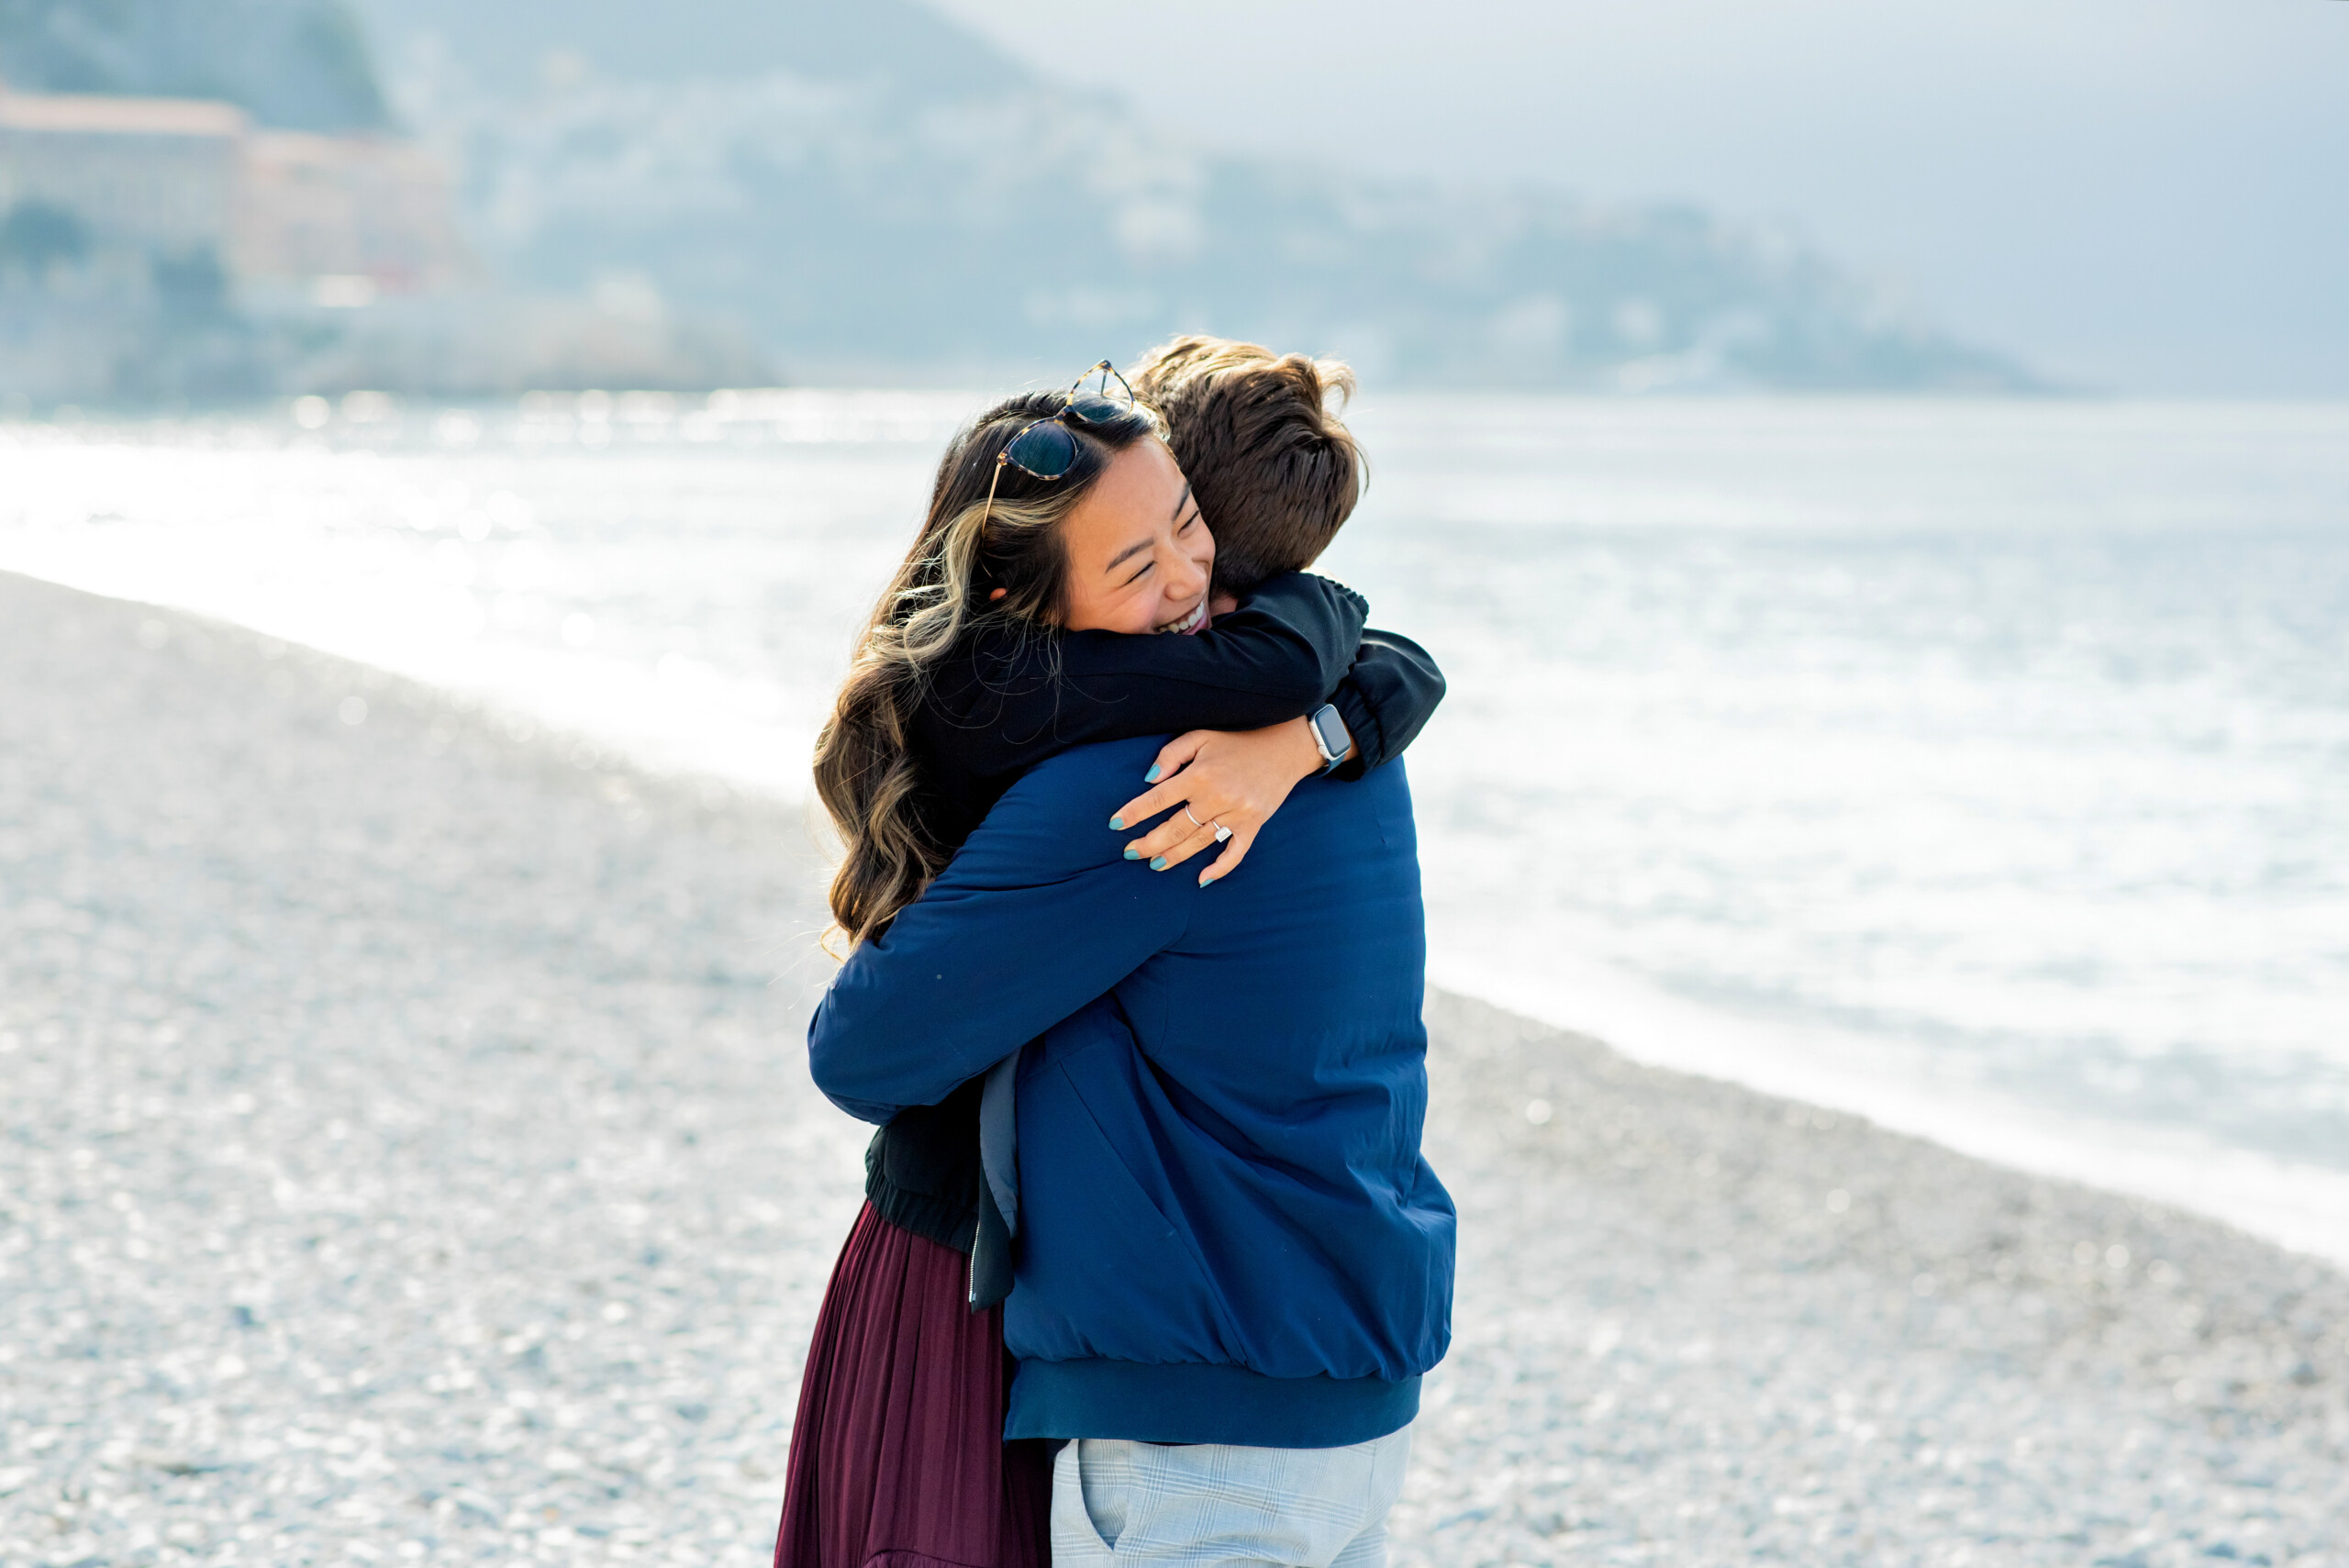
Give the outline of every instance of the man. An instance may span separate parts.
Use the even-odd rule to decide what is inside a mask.
[[[843,1108],[872,1121],[939,1098],[1018,1052],[1018,1269],[1004,1338],[1019,1362],[1006,1437],[1068,1440],[1054,1467],[1054,1563],[1252,1563],[1369,1568],[1385,1561],[1384,1518],[1400,1485],[1419,1381],[1448,1346],[1454,1218],[1450,1199],[1419,1152],[1425,1104],[1424,924],[1408,784],[1398,762],[1353,783],[1308,778],[1261,831],[1245,866],[1209,886],[1128,859],[1129,834],[1106,828],[1154,763],[1156,740],[1085,746],[1041,764],[1010,789],[920,899],[849,958],[810,1026],[816,1082]]]

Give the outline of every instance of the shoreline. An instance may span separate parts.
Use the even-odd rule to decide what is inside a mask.
[[[1380,502],[1350,528],[1337,569],[1374,584],[1458,665],[1444,740],[1414,760],[1442,981],[1654,1061],[1852,1110],[1995,1160],[2162,1196],[2339,1261],[2349,1260],[2349,1060],[2318,1021],[2349,1007],[2349,972],[2321,933],[2349,919],[2349,884],[2288,870],[2349,827],[2319,740],[2343,692],[2301,685],[2287,650],[2332,606],[2277,539],[2336,515],[2345,472],[2302,420],[2131,416],[2087,447],[2028,419],[1998,439],[1878,422],[1866,440],[1789,409],[1759,446],[1742,417],[1681,428],[1678,416],[1528,415],[1509,428],[1563,445],[1463,511],[1459,573],[1409,520],[1443,495],[1442,422],[1425,408],[1389,419]],[[17,452],[28,464],[0,563],[103,594],[175,604],[437,684],[477,690],[660,770],[697,770],[795,799],[838,663],[927,482],[942,433],[841,446],[858,400],[808,392],[795,415],[729,427],[746,445],[630,439],[568,454],[506,427],[444,450],[424,419],[296,431],[283,417],[212,432],[61,433],[71,450]],[[2226,614],[2169,624],[2146,606],[2193,584],[2192,549],[2121,547],[2144,506],[2192,499],[2189,536],[2252,542],[2235,586],[2284,629],[2267,655],[2233,663]],[[1938,620],[1957,541],[2016,572],[2013,626],[1992,595],[1918,644],[1810,591],[1897,558],[1922,631]],[[1542,519],[1542,559],[1596,575],[1573,654],[1551,662],[1539,602],[1505,591],[1516,523]],[[2134,655],[2081,662],[2027,605],[2054,604],[2088,540],[2138,565],[2099,591],[2097,624]],[[1743,655],[1731,634],[1751,594],[1807,610]],[[1580,717],[1531,751],[1508,743],[1508,714],[1555,698]],[[2167,695],[2120,671],[2169,669],[2167,650],[2230,677]],[[1675,612],[1652,622],[1622,593],[1650,572]],[[2167,466],[2208,439],[2229,454],[2221,471]],[[1934,710],[1877,704],[1895,677]],[[2227,1141],[2298,1159],[2297,1170],[2207,1145]],[[1687,508],[1610,510],[1686,487]],[[1923,840],[1894,830],[1914,810],[1943,825]],[[2242,741],[2207,755],[2183,738],[2208,730]],[[1709,567],[1711,533],[1750,573]],[[1953,493],[1933,477],[1965,470],[1988,488]],[[1758,544],[1799,521],[1807,547]],[[1835,462],[1787,470],[1789,453],[1833,451]],[[2012,800],[2016,767],[2047,771]],[[2237,862],[2277,873],[2231,884]]]
[[[1849,1112],[2000,1164],[2169,1203],[2349,1267],[2349,1168],[2277,1159],[2204,1136],[2190,1127],[2085,1119],[1950,1077],[1928,1052],[1909,1051],[1899,1038],[1851,1036],[1831,1025],[1740,1017],[1684,1000],[1637,976],[1553,951],[1536,932],[1486,929],[1448,951],[1440,921],[1431,951],[1431,973],[1454,991],[1483,997],[1565,1030],[1598,1035],[1634,1059]],[[562,731],[651,774],[686,782],[712,777],[798,812],[813,804],[777,781],[796,776],[817,720],[785,726],[742,721],[762,705],[738,680],[705,669],[682,688],[626,660],[500,646],[484,649],[392,635],[389,619],[351,618],[345,605],[284,602],[221,593],[217,584],[184,613],[217,617],[339,657],[378,665],[431,688],[462,689],[534,727]],[[159,560],[130,567],[35,551],[29,563],[40,579],[105,595],[169,595],[182,562]],[[1910,1060],[1888,1072],[1881,1063],[1906,1051]]]
[[[1553,961],[1540,981],[1525,980],[1529,967],[1481,954],[1431,954],[1430,967],[1453,992],[1478,997],[1569,1034],[1596,1037],[1635,1062],[1834,1110],[2017,1173],[2087,1185],[2121,1197],[2148,1199],[2251,1234],[2340,1268],[2349,1268],[2349,1170],[2287,1161],[2218,1142],[2188,1128],[2163,1129],[2069,1118],[1959,1084],[1867,1071],[1856,1065],[1876,1043],[1811,1026],[1774,1026],[1720,1015],[1619,974]],[[1570,985],[1576,998],[1571,1006],[1555,999]]]
[[[1,1559],[45,1563],[182,1560],[340,1561],[351,1555],[703,1562],[771,1540],[800,1357],[825,1276],[858,1199],[862,1129],[820,1101],[797,1060],[820,912],[798,813],[706,782],[660,778],[567,735],[524,735],[441,693],[215,621],[0,575],[0,1070],[9,1125],[0,1142]],[[1477,1001],[1431,992],[1430,1153],[1464,1216],[1454,1351],[1431,1379],[1394,1547],[1398,1564],[1574,1561],[2176,1563],[2212,1558],[2349,1566],[2349,1280],[2325,1264],[2162,1206],[2007,1170],[1842,1114],[1655,1067]]]

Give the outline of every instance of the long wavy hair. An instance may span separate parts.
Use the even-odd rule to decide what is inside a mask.
[[[1063,394],[1015,395],[987,410],[959,432],[941,460],[922,528],[869,618],[816,749],[815,786],[846,851],[829,885],[833,920],[852,944],[876,935],[942,868],[953,851],[922,817],[918,771],[910,748],[912,723],[936,667],[966,636],[1008,623],[1041,633],[1065,620],[1069,565],[1060,526],[1097,481],[1115,453],[1164,428],[1146,406],[1119,420],[1070,427],[1076,437],[1076,462],[1062,479],[1044,482],[996,459],[1024,428],[1064,406]]]

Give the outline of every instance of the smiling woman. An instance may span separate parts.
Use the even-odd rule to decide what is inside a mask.
[[[1150,439],[1121,450],[1063,521],[1062,537],[1067,560],[1064,628],[1127,633],[1197,631],[1206,625],[1216,545],[1186,478],[1164,443]]]
[[[1028,639],[1067,618],[1071,573],[1065,523],[1103,479],[1116,458],[1137,447],[1164,450],[1154,417],[1137,405],[1089,400],[1082,411],[1073,393],[1011,397],[985,413],[956,439],[943,460],[922,528],[872,617],[817,749],[814,772],[818,792],[843,840],[845,852],[829,891],[834,917],[851,940],[861,940],[882,926],[942,867],[956,837],[921,820],[918,771],[907,736],[938,668],[974,632],[998,626]],[[1024,461],[1019,449],[1041,429],[1065,446],[1041,465]],[[1130,540],[1106,544],[1096,583]]]

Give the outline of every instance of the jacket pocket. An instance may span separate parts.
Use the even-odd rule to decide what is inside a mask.
[[[1016,1354],[1054,1360],[1097,1357],[1149,1363],[1238,1363],[1237,1339],[1188,1229],[1154,1202],[1129,1162],[1154,1151],[1128,1083],[1136,1071],[1130,1045],[1121,1040],[1074,1052],[1020,1084],[1022,1237],[1017,1285],[1006,1306],[1006,1340]]]

